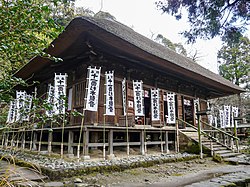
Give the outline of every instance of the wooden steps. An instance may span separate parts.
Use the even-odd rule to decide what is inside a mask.
[[[224,159],[225,158],[237,157],[238,156],[243,154],[235,152],[233,150],[226,146],[218,142],[213,139],[209,139],[203,135],[202,136],[202,143],[203,147],[206,147],[207,149],[220,156]],[[193,127],[192,131],[189,127],[189,129],[181,129],[180,132],[189,138],[198,143],[198,132]],[[211,149],[212,147],[212,150]]]

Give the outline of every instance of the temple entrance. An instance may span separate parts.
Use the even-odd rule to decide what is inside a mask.
[[[194,125],[194,107],[193,100],[190,98],[188,98],[184,97],[183,100],[183,112],[184,116],[183,114],[184,121],[185,121],[191,124],[192,125]]]
[[[144,104],[145,118],[146,122],[145,120],[145,125],[150,125],[151,117],[151,104],[150,95],[150,91],[146,90],[144,92]]]

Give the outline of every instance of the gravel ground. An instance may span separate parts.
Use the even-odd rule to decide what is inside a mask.
[[[157,164],[151,167],[140,167],[132,169],[127,169],[121,172],[115,172],[107,171],[90,173],[63,179],[57,183],[57,186],[69,186],[76,187],[85,186],[112,187],[124,187],[157,186],[169,186],[173,187],[190,186],[198,186],[202,187],[209,186],[217,186],[226,185],[240,181],[250,179],[250,165],[249,165],[250,158],[246,156],[239,158],[241,165],[236,166],[219,163],[212,161],[212,158],[198,159],[194,159],[187,161],[166,163],[164,164]],[[18,151],[0,150],[0,155],[6,155],[10,154],[16,158],[28,162],[57,171],[63,171],[67,169],[71,169],[76,170],[82,168],[101,166],[111,166],[116,165],[129,166],[134,163],[141,162],[147,162],[159,160],[165,160],[169,159],[171,160],[183,158],[184,159],[195,155],[185,153],[171,154],[159,154],[141,155],[119,158],[115,158],[111,160],[93,160],[76,162],[76,160],[70,160],[66,159],[64,160],[53,157],[49,157],[45,155],[34,155]],[[49,182],[44,184],[40,184],[40,186],[49,186]]]

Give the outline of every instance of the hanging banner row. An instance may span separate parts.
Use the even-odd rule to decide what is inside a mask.
[[[47,98],[46,102],[48,107],[45,110],[48,117],[55,115],[65,114],[65,106],[67,82],[67,74],[63,74],[55,74],[54,81],[54,85],[49,84],[48,89]],[[98,111],[98,103],[100,82],[101,68],[92,67],[88,67],[86,89],[85,100],[85,104],[84,109],[90,111]],[[25,93],[25,91],[18,91],[17,94],[16,99],[10,103],[10,107],[7,122],[8,123],[27,121],[29,120],[29,113],[31,109],[32,105],[32,96]],[[104,94],[105,98],[105,115],[115,116],[115,104],[114,71],[105,72],[105,84],[104,86],[105,90]],[[142,81],[134,80],[133,83],[133,90],[134,100],[132,105],[134,105],[134,116],[145,116],[144,105],[144,96],[143,83]],[[160,94],[159,89],[153,88],[151,90],[151,117],[152,121],[156,121],[160,120]],[[175,123],[176,116],[175,111],[175,93],[167,93],[167,106],[168,114],[167,123]],[[122,92],[123,114],[124,116],[127,115],[128,102],[127,99],[127,86],[126,79],[123,79],[122,84]]]

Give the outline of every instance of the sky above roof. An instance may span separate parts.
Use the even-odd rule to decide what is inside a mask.
[[[217,52],[221,47],[221,42],[219,38],[215,38],[211,40],[197,40],[196,44],[190,45],[185,45],[185,39],[179,33],[183,31],[189,27],[186,19],[182,18],[179,22],[173,17],[166,14],[162,14],[162,12],[156,8],[155,4],[156,0],[76,0],[75,5],[84,7],[89,9],[95,12],[102,11],[108,12],[116,18],[116,20],[130,27],[135,31],[149,38],[156,37],[157,34],[161,34],[175,43],[181,42],[192,56],[197,50],[199,58],[197,62],[204,67],[212,71],[213,72],[218,73],[217,56]]]

